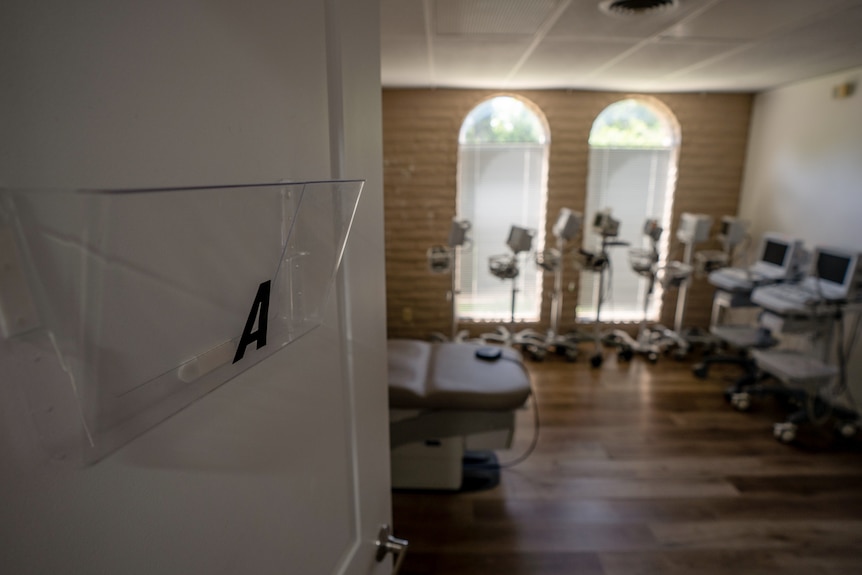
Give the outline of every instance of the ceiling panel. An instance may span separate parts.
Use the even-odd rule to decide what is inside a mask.
[[[543,43],[535,50],[517,73],[511,79],[508,86],[530,88],[569,87],[578,86],[589,73],[634,46],[635,40],[621,41],[556,40]]]
[[[381,0],[381,34],[383,38],[394,35],[403,36],[417,36],[424,39],[425,33],[425,20],[423,10],[423,0]]]
[[[469,34],[492,35],[533,35],[562,0],[434,0],[435,23],[434,32],[438,35],[464,35]]]
[[[830,12],[836,8],[846,4],[846,0],[723,0],[700,14],[673,27],[666,35],[682,38],[719,38],[748,40],[762,38],[782,29],[797,27],[813,17]]]
[[[489,87],[490,85],[502,87],[503,81],[527,49],[529,45],[529,40],[519,41],[509,40],[487,40],[480,42],[454,38],[446,39],[437,38],[434,45],[434,59],[435,69],[445,70],[445,78],[440,78],[439,86],[463,87],[470,86],[470,81],[475,81],[475,87]]]
[[[655,79],[691,66],[704,60],[716,57],[733,48],[732,44],[724,43],[690,42],[677,41],[654,41],[644,45],[609,68],[603,73],[628,77],[649,78]]]
[[[815,21],[797,30],[792,35],[778,36],[756,44],[744,45],[729,56],[708,63],[695,69],[680,74],[678,78],[712,77],[734,79],[750,86],[756,79],[761,78],[755,84],[758,89],[837,71],[862,64],[862,36],[859,32],[862,27],[862,7],[843,12],[841,22]]]

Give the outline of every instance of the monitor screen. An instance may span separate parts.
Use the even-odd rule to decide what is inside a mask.
[[[599,213],[596,213],[594,218],[593,225],[595,227],[601,227],[604,223],[605,213],[601,212],[597,212]]]
[[[850,264],[850,257],[826,252],[819,252],[816,265],[817,277],[823,280],[840,285],[844,284]]]
[[[765,244],[762,260],[763,261],[783,268],[786,255],[789,248],[788,244],[773,240],[767,240]]]

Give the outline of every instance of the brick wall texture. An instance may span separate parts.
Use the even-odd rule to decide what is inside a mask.
[[[563,90],[502,92],[477,90],[431,90],[389,89],[383,90],[384,185],[388,337],[427,338],[431,332],[451,332],[451,307],[445,296],[450,285],[450,275],[429,273],[425,253],[432,244],[446,244],[450,221],[456,215],[458,136],[465,117],[481,102],[496,95],[510,95],[529,101],[544,114],[551,132],[546,219],[546,237],[552,237],[550,229],[562,207],[585,211],[590,129],[597,115],[610,104],[629,97],[641,97],[664,106],[675,116],[681,131],[677,181],[673,205],[671,253],[682,255],[674,234],[681,212],[705,213],[714,216],[713,238],[717,233],[721,215],[736,215],[743,172],[753,95],[747,94],[653,94],[647,95]],[[690,287],[685,325],[708,326],[713,289],[704,279],[695,279]],[[545,274],[541,322],[518,327],[548,329],[553,275]],[[576,292],[565,292],[560,332],[575,328]],[[678,291],[669,289],[663,297],[661,321],[672,326]],[[460,327],[476,335],[488,331],[493,326],[463,322]],[[568,261],[563,285],[577,285],[578,273]],[[698,244],[698,249],[718,249],[717,242]]]

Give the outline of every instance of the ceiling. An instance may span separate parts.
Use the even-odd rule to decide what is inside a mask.
[[[676,6],[636,15],[607,14],[598,7],[602,0],[381,0],[382,84],[386,87],[437,87],[503,89],[539,89],[562,88],[654,92],[663,91],[760,91],[816,76],[862,66],[862,0],[676,0]]]

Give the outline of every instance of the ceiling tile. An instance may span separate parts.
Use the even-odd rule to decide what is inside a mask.
[[[508,40],[497,41],[485,38],[481,41],[454,37],[449,39],[439,38],[434,42],[434,59],[435,67],[446,71],[445,80],[441,79],[440,86],[469,86],[472,80],[476,87],[503,87],[502,78],[506,77],[529,47],[529,39],[520,41]]]
[[[688,42],[679,41],[657,41],[648,43],[607,69],[605,73],[629,77],[658,78],[727,52],[734,46],[725,43]]]
[[[566,86],[577,86],[592,71],[635,45],[633,41],[565,40],[555,40],[542,43],[512,78],[509,84],[521,87],[540,88],[548,88]]]
[[[862,7],[843,12],[840,19],[815,21],[789,34],[776,36],[760,43],[748,45],[728,56],[708,63],[696,69],[683,73],[681,77],[701,77],[705,76],[735,78],[747,84],[758,78],[757,87],[762,88],[824,74],[859,65],[862,61],[862,36],[859,32],[862,27]]]
[[[534,35],[540,26],[562,0],[435,0],[434,5],[435,30],[436,35]]]
[[[748,40],[762,38],[783,28],[795,27],[820,14],[825,14],[846,3],[846,0],[722,0],[702,13],[675,26],[664,35],[680,38],[710,38],[741,39]]]
[[[381,36],[384,38],[395,35],[400,36],[408,36],[415,35],[425,37],[425,26],[423,0],[381,0]]]

